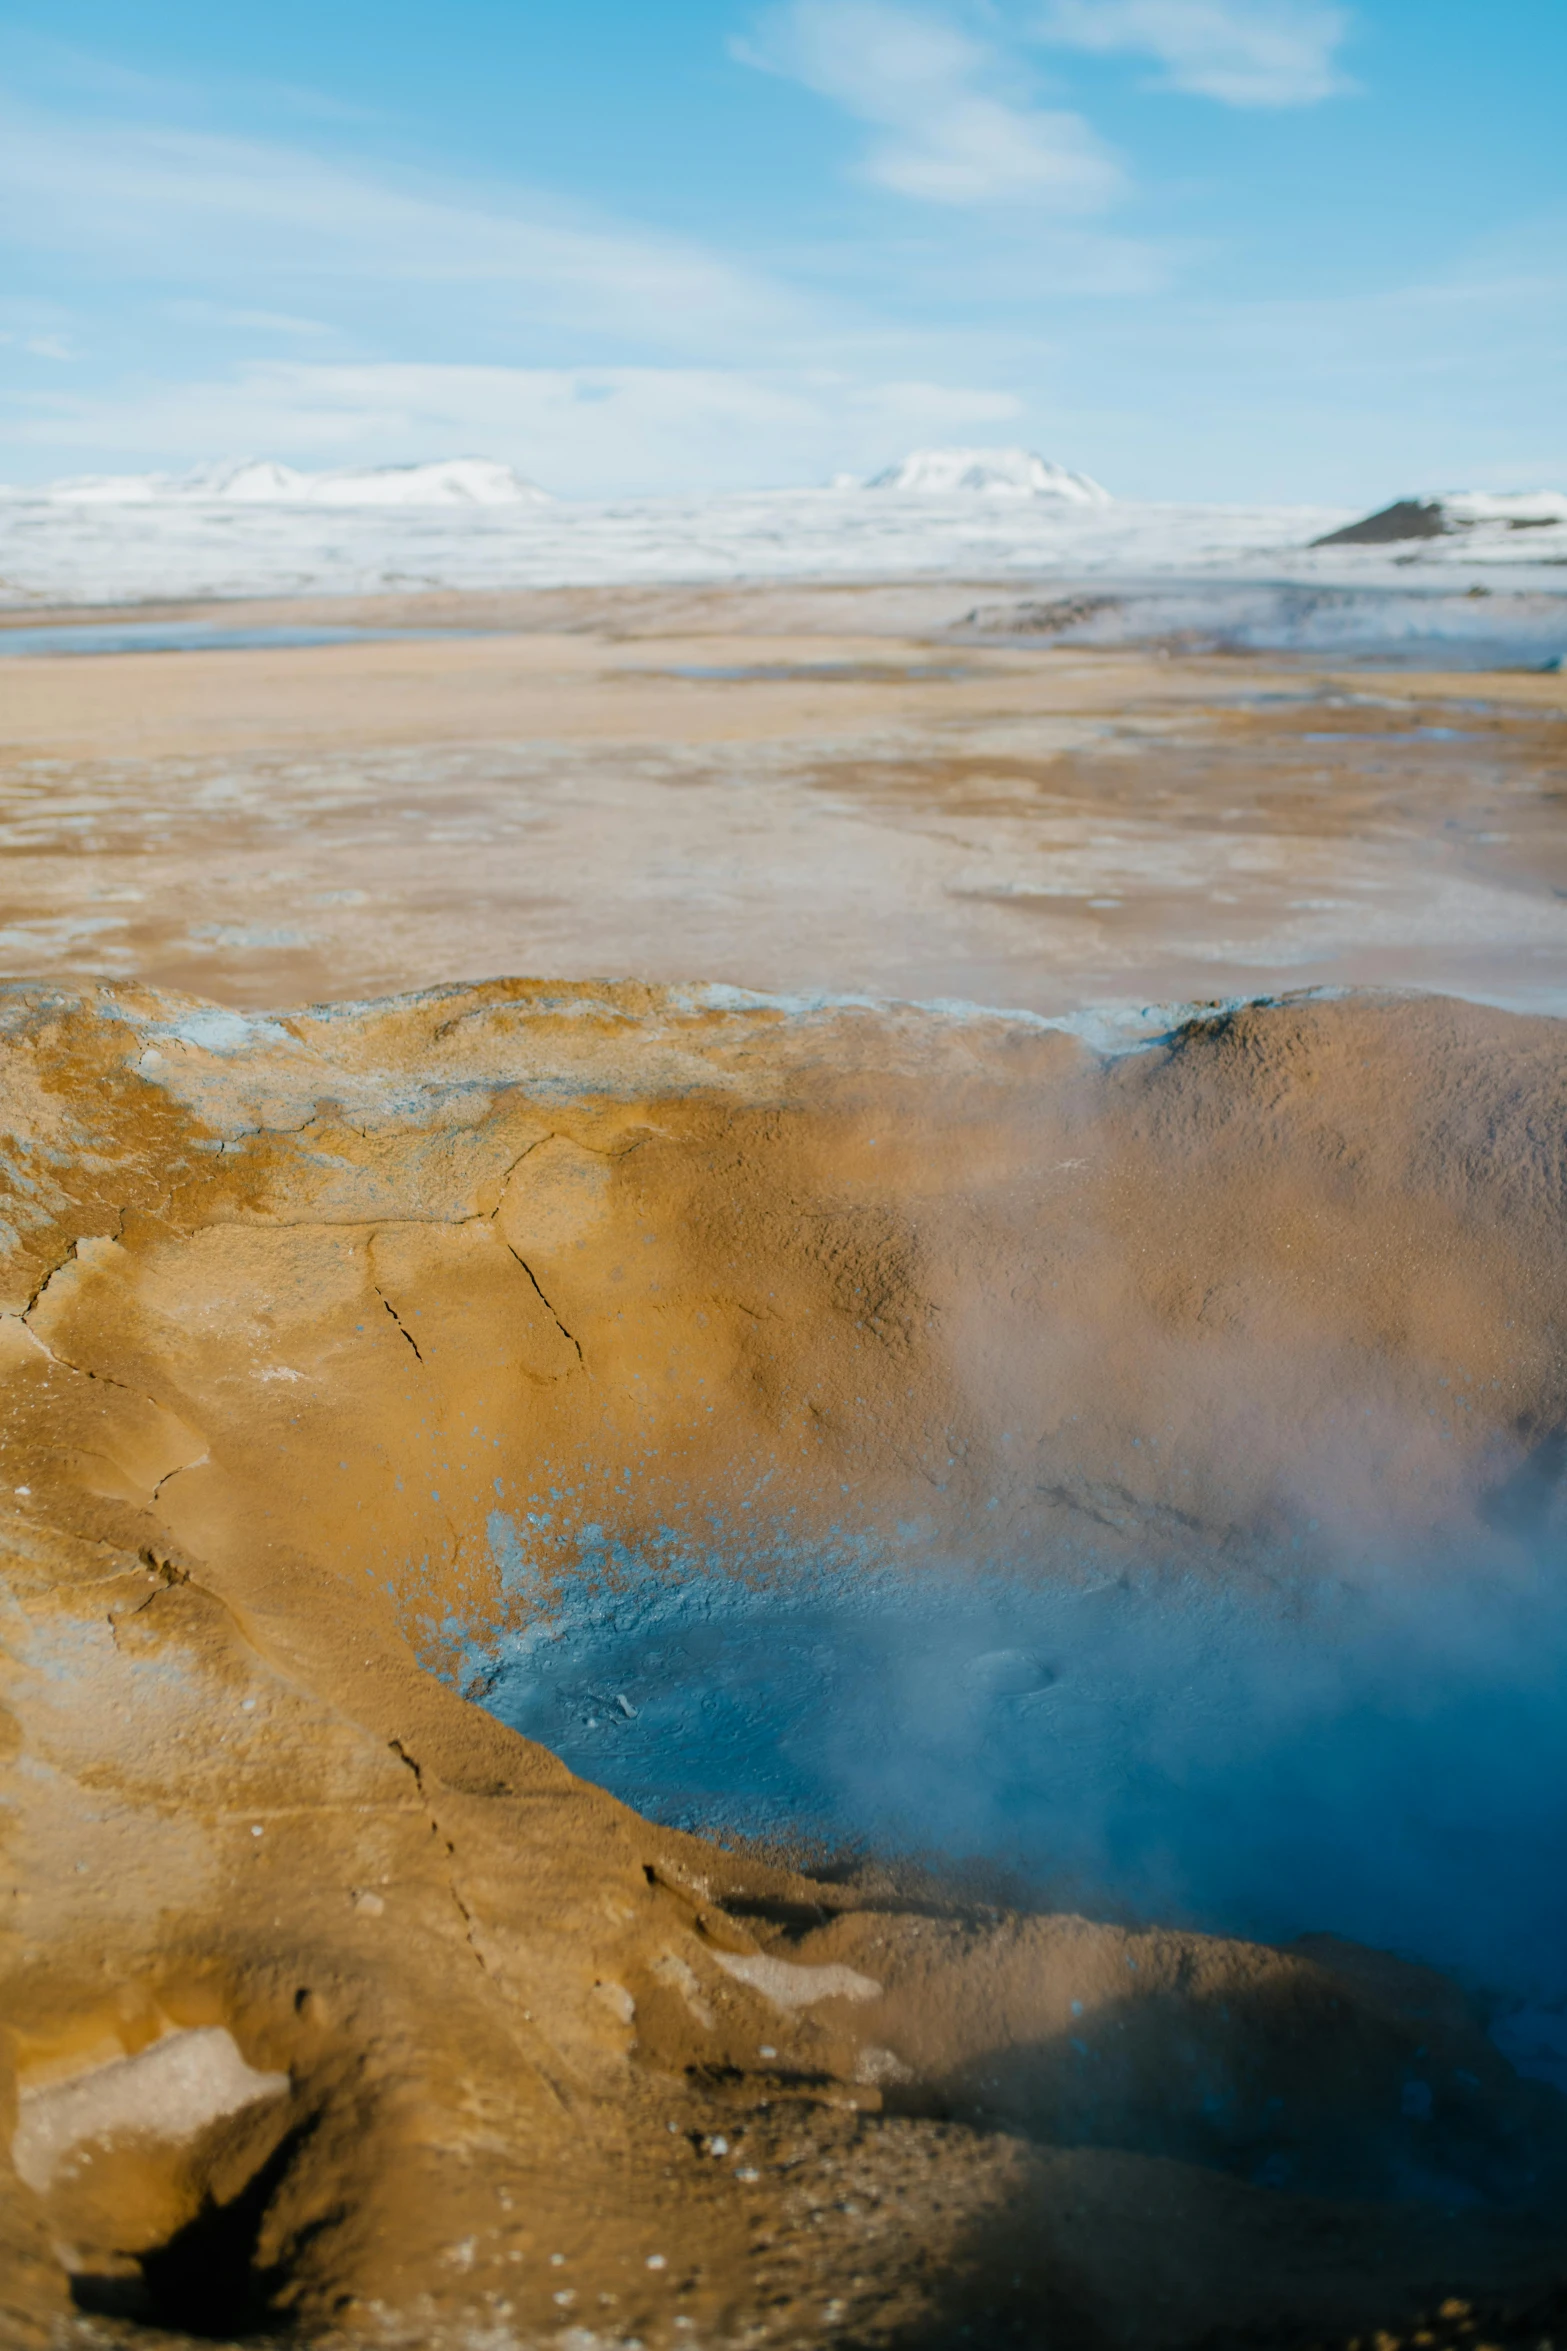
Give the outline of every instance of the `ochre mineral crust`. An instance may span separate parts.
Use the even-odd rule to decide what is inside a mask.
[[[13,990],[4,1001],[3,1435],[0,2340],[297,2330],[351,2344],[565,2343],[1182,2344],[1242,2330],[1327,2339],[1421,2324],[1424,2342],[1495,2339],[1559,2277],[1566,2145],[1556,2093],[1514,2076],[1457,1990],[1427,1971],[1323,1938],[1287,1949],[998,1908],[869,1868],[824,1879],[650,1824],[483,1711],[483,1662],[528,1609],[487,1530],[494,1510],[604,1528],[626,1550],[779,1578],[802,1556],[901,1553],[909,1577],[1002,1557],[1044,1576],[1081,1545],[1235,1583],[1369,1542],[1416,1560],[1551,1510],[1540,1450],[1564,1419],[1563,1044],[1559,1026],[1426,998],[1280,1002],[1207,1018],[1117,1057],[1044,1022],[775,1004],[714,991],[513,982],[266,1018],[136,989]],[[1399,2192],[1432,2127],[1453,2173],[1514,2183],[1461,2209]],[[1399,2103],[1414,2052],[1455,2092],[1432,2118]],[[1296,2187],[1255,2184],[1272,2134],[1287,2133]],[[1103,2060],[1086,2096],[1076,2046]]]

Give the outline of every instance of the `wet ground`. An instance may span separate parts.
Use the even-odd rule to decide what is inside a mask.
[[[24,624],[0,627],[0,658],[74,657],[166,652],[287,650],[346,643],[393,642],[437,632],[324,625],[291,625],[283,621],[231,626],[215,619],[143,620],[128,618],[120,621],[70,622],[36,626]]]
[[[327,601],[72,617],[72,629],[204,631],[206,650],[8,659],[0,675],[0,962],[16,973],[149,979],[246,1006],[363,995],[488,971],[710,979],[785,993],[859,992],[1062,1010],[1324,984],[1421,984],[1546,1009],[1567,991],[1567,680],[1557,673],[1385,671],[1277,656],[956,641],[984,583],[912,588],[622,591]]]

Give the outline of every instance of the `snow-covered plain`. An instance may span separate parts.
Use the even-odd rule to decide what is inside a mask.
[[[302,594],[802,578],[865,578],[938,573],[980,580],[1049,572],[1262,571],[1348,517],[1340,509],[1168,506],[850,486],[673,499],[353,502],[322,496],[256,495],[262,468],[251,465],[205,496],[190,479],[166,486],[153,476],[0,495],[0,607]],[[1366,568],[1362,550],[1343,550],[1339,567]]]
[[[1452,493],[1436,500],[1449,530],[1486,535],[1487,539],[1521,531],[1560,530],[1567,535],[1567,494],[1545,491],[1497,494],[1478,492]]]
[[[1441,528],[1406,543],[1320,547],[1311,542],[1357,518],[1340,508],[1127,502],[1025,450],[921,450],[870,483],[702,497],[576,502],[552,498],[504,466],[479,458],[308,475],[259,459],[184,476],[90,477],[29,490],[0,490],[0,611],[160,601],[622,584],[931,576],[1049,590],[1084,581],[1138,592],[1063,633],[1123,638],[1152,631],[1137,599],[1153,587],[1182,604],[1178,622],[1162,611],[1158,627],[1215,628],[1227,640],[1292,643],[1303,607],[1279,598],[1288,587],[1359,592],[1311,603],[1316,640],[1331,640],[1354,605],[1353,635],[1367,638],[1365,595],[1405,610],[1394,634],[1417,635],[1471,586],[1524,591],[1545,617],[1528,641],[1551,658],[1567,588],[1567,498],[1458,496],[1440,502]],[[1472,614],[1460,634],[1487,633]],[[1266,591],[1254,609],[1243,591]]]

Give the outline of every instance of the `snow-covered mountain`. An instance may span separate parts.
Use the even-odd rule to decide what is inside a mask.
[[[53,502],[75,505],[311,505],[333,507],[505,506],[549,503],[548,494],[501,462],[482,458],[459,458],[425,463],[307,472],[268,459],[246,459],[200,468],[182,475],[83,476],[50,484],[42,494]]]
[[[874,490],[893,490],[932,496],[975,493],[984,495],[1054,499],[1081,506],[1110,505],[1111,494],[1090,477],[1066,469],[1024,448],[945,447],[914,450],[898,463],[872,476],[866,486]]]
[[[1549,491],[1498,494],[1472,491],[1403,498],[1315,541],[1316,545],[1385,545],[1441,539],[1463,539],[1468,556],[1509,556],[1523,561],[1560,560],[1567,551],[1567,494]]]
[[[0,489],[0,616],[36,607],[181,599],[399,593],[414,585],[474,590],[741,579],[946,578],[955,583],[1017,579],[1029,609],[1007,629],[1129,643],[1153,635],[1265,645],[1450,634],[1506,640],[1513,665],[1558,659],[1567,649],[1567,499],[1470,496],[1437,501],[1436,533],[1408,541],[1378,532],[1324,545],[1355,522],[1348,508],[1200,505],[1111,499],[1096,485],[1021,450],[918,451],[872,492],[860,481],[783,491],[611,500],[549,499],[506,467],[484,459],[309,474],[263,460],[177,475],[118,477]],[[1185,601],[1153,608],[1145,591],[1161,580]],[[1305,602],[1274,594],[1289,582],[1313,590]]]

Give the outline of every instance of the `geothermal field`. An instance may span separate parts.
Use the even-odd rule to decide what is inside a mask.
[[[0,2341],[35,2351],[301,2342],[341,2351],[1118,2351],[1118,2347],[1548,2345],[1567,2329],[1567,693],[1560,501],[1415,503],[1387,517],[1111,508],[1082,488],[980,507],[918,485],[563,520],[507,491],[471,530],[432,505],[344,507],[297,478],[234,497],[116,486],[0,507],[1,1052]]]

